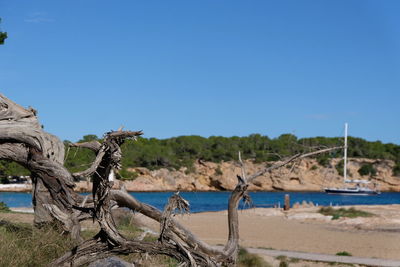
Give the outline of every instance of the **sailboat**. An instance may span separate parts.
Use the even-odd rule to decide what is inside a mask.
[[[345,129],[344,152],[344,172],[343,170],[344,182],[346,184],[353,184],[353,186],[346,186],[338,188],[339,187],[324,188],[325,192],[331,194],[355,195],[373,195],[380,194],[380,192],[369,186],[367,185],[371,184],[371,181],[365,180],[353,180],[347,179],[347,139],[348,125],[349,124],[345,123]]]

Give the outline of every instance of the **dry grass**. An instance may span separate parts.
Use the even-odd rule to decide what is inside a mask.
[[[65,235],[61,235],[59,230],[55,227],[49,227],[41,229],[35,229],[31,224],[15,223],[11,223],[0,219],[0,266],[46,266],[54,260],[61,256],[78,244]],[[139,263],[138,266],[177,266],[179,262],[168,257],[160,255],[147,255],[131,254],[123,256],[123,255],[118,256],[129,262]],[[118,219],[118,227],[123,235],[133,238],[141,234],[143,231],[136,227],[131,219],[130,215]],[[92,238],[98,231],[92,229],[90,230],[82,231],[82,236],[86,239]],[[144,239],[147,241],[158,239],[153,236],[149,236]]]
[[[40,229],[34,229],[31,225],[21,224],[5,224],[0,227],[0,266],[46,266],[54,259],[55,259],[74,247],[75,243],[67,237],[62,235],[55,229],[51,227]]]

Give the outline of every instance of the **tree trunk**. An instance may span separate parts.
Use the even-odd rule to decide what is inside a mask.
[[[45,206],[45,204],[53,204],[53,202],[50,194],[40,178],[33,174],[31,174],[32,184],[32,201],[34,212],[34,225],[40,228],[41,226],[50,224],[54,220],[49,210]]]

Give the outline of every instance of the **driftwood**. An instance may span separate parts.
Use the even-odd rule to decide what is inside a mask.
[[[229,234],[226,244],[223,249],[212,246],[202,241],[188,229],[172,218],[176,209],[186,212],[189,210],[189,203],[177,194],[173,195],[163,211],[141,202],[123,190],[112,190],[112,183],[109,179],[110,172],[114,169],[119,169],[122,156],[120,146],[127,139],[141,135],[142,131],[112,131],[105,134],[102,143],[96,141],[69,145],[89,149],[96,153],[96,158],[92,164],[87,170],[72,174],[63,166],[64,152],[64,144],[56,137],[43,131],[37,119],[35,110],[31,108],[25,109],[0,94],[0,158],[15,161],[30,170],[33,181],[33,202],[35,214],[35,226],[56,222],[61,225],[64,232],[81,241],[80,245],[53,262],[53,266],[80,266],[101,258],[116,254],[141,253],[167,255],[176,259],[183,264],[191,266],[202,266],[235,265],[237,255],[239,238],[238,205],[241,199],[249,201],[247,189],[252,180],[266,172],[307,156],[323,153],[340,147],[332,148],[304,154],[299,154],[247,177],[244,165],[240,158],[242,169],[242,176],[237,176],[238,182],[230,197],[228,207],[228,222]],[[121,235],[117,229],[111,214],[111,208],[115,205],[131,209],[160,222],[160,236],[157,242],[147,242],[140,240],[130,240]],[[90,240],[82,241],[80,234],[80,221],[93,217],[98,223],[101,230]],[[74,192],[74,179],[91,177],[93,181],[92,197],[84,197]]]

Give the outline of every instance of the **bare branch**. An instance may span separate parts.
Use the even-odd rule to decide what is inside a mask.
[[[167,205],[165,206],[164,211],[162,214],[160,226],[160,235],[159,240],[163,242],[163,237],[165,232],[168,230],[170,223],[171,218],[174,214],[174,211],[177,210],[182,213],[189,213],[189,209],[190,207],[189,202],[182,198],[179,194],[179,191],[172,196],[170,197]]]
[[[119,190],[111,190],[110,193],[111,199],[117,202],[119,207],[124,207],[129,208],[134,211],[139,212],[144,215],[153,219],[161,223],[162,219],[162,212],[150,205],[143,203],[139,201],[131,195],[126,192],[123,192]],[[170,231],[171,231],[193,248],[195,248],[202,252],[210,255],[224,257],[220,249],[211,246],[201,240],[195,235],[185,227],[175,220],[171,218],[169,226]]]
[[[101,146],[101,143],[97,141],[89,141],[91,142],[75,143],[68,143],[69,147],[75,147],[86,148],[91,150],[95,152],[96,153],[100,150]]]
[[[260,176],[270,171],[281,167],[296,160],[324,153],[331,151],[341,149],[345,147],[341,146],[338,146],[336,147],[328,148],[316,151],[306,153],[302,154],[300,153],[293,156],[283,161],[273,165],[258,172],[257,172],[249,177],[248,178],[248,182],[250,182],[259,176]]]
[[[104,155],[105,155],[105,151],[100,150],[100,151],[96,156],[95,160],[89,168],[83,171],[74,173],[72,174],[76,180],[77,179],[91,176],[94,174],[102,160]]]
[[[242,177],[246,183],[247,180],[246,173],[245,165],[242,160],[241,156],[241,152],[239,150],[238,155],[238,157],[242,172]]]

